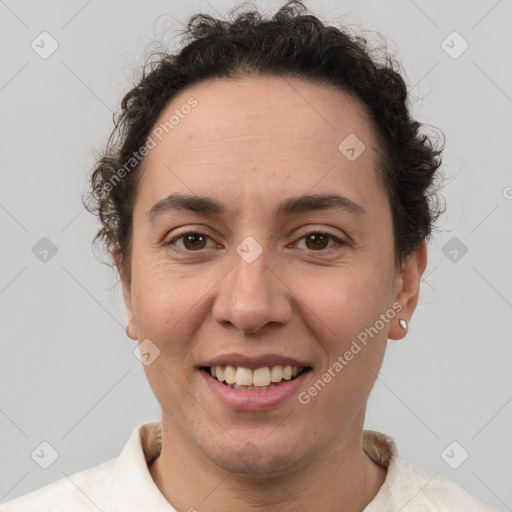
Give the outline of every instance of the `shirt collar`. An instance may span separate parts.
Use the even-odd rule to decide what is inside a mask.
[[[160,453],[162,442],[161,426],[160,422],[143,423],[134,429],[127,443],[118,458],[117,469],[120,479],[121,494],[123,503],[122,510],[150,510],[154,512],[176,512],[163,495],[153,479],[149,470],[149,465]]]

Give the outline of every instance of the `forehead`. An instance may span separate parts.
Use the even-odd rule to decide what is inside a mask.
[[[180,92],[165,108],[151,132],[155,145],[144,160],[141,184],[155,201],[174,190],[201,194],[215,190],[222,194],[243,182],[246,190],[254,195],[287,190],[289,195],[296,195],[321,184],[333,190],[341,185],[361,201],[377,183],[375,168],[378,158],[378,150],[365,109],[353,95],[333,87],[292,78],[259,76],[236,79],[216,79],[198,83]]]
[[[353,94],[325,85],[288,77],[259,76],[234,79],[215,79],[198,83],[181,91],[174,97],[161,114],[153,131],[160,129],[157,139],[167,139],[160,147],[176,145],[176,149],[185,142],[189,142],[198,153],[205,142],[209,150],[217,142],[228,142],[227,136],[236,137],[237,145],[246,146],[244,136],[253,139],[257,137],[271,141],[277,136],[279,144],[299,139],[303,143],[311,140],[306,149],[317,148],[319,153],[328,148],[337,150],[337,143],[350,134],[357,134],[368,143],[372,144],[371,124],[365,108]]]

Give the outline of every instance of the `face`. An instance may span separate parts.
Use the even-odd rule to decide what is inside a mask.
[[[180,93],[166,108],[157,124],[164,123],[175,113],[172,129],[157,131],[156,144],[145,159],[134,208],[130,281],[122,281],[131,335],[160,355],[143,368],[162,409],[162,423],[190,450],[225,469],[239,472],[266,473],[303,465],[334,448],[356,446],[363,424],[366,402],[380,369],[388,337],[401,338],[398,317],[410,319],[416,304],[419,279],[425,265],[424,245],[400,271],[395,271],[392,220],[388,198],[376,171],[379,150],[362,106],[350,94],[300,80],[271,77],[253,77],[236,80],[218,80],[197,84]],[[211,365],[217,377],[237,382],[229,386],[211,375]]]

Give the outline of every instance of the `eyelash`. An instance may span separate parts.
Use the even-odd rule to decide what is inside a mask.
[[[322,249],[316,250],[306,249],[307,251],[316,252],[329,252],[334,249],[339,248],[347,243],[340,239],[331,233],[319,231],[309,231],[301,236],[298,241],[302,240],[314,234],[317,235],[322,235],[326,236],[330,239],[335,241],[336,245],[329,248]],[[199,235],[209,238],[211,241],[211,237],[199,231],[190,230],[180,234],[176,236],[168,242],[163,243],[166,246],[170,246],[174,244],[174,242],[183,238],[190,234]],[[204,249],[192,250],[185,249],[178,247],[177,249],[182,252],[192,253],[196,252],[200,252]]]

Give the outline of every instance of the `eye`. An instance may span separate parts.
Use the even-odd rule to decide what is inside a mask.
[[[299,241],[305,240],[306,249],[318,252],[338,246],[346,245],[345,243],[337,237],[329,233],[312,231],[302,236]],[[165,242],[165,245],[175,245],[175,241],[183,240],[183,246],[176,245],[178,248],[188,252],[195,252],[206,248],[207,240],[211,240],[209,236],[197,231],[187,231],[175,237],[168,242]],[[335,244],[328,247],[329,241],[333,241]]]
[[[335,236],[331,234],[322,232],[314,232],[312,231],[303,236],[299,239],[300,241],[305,240],[306,249],[315,251],[319,252],[327,248],[330,249],[337,245],[340,246],[344,245],[344,242]],[[329,240],[334,241],[334,246],[327,247]]]
[[[206,242],[210,237],[202,233],[194,231],[187,231],[175,237],[170,241],[165,243],[165,245],[174,245],[174,241],[183,240],[183,247],[178,245],[177,247],[186,251],[193,252],[205,248]]]

